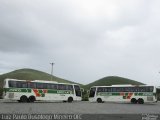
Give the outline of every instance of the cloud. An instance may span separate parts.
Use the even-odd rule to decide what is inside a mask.
[[[159,33],[159,11],[160,13],[159,5],[159,1],[133,0],[125,0],[121,1],[117,0],[109,1],[111,0],[103,0],[99,1],[93,0],[86,0],[76,1],[72,0],[64,1],[50,1],[52,0],[41,1],[37,0],[33,1],[30,0],[24,1],[17,0],[13,1],[0,0],[0,50],[0,67],[1,65],[0,73],[23,67],[29,67],[50,73],[50,62],[55,62],[54,69],[54,74],[57,76],[81,83],[89,83],[102,77],[112,75],[117,75],[133,79],[150,84],[155,84],[158,82],[152,80],[158,79],[159,64],[160,58],[158,55],[160,42],[159,41],[160,36]]]

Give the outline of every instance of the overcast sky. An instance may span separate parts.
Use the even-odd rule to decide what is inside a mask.
[[[84,84],[86,84],[107,76],[119,76],[139,81],[147,84],[160,85],[160,8],[160,0],[43,0],[0,0],[0,74],[23,68],[31,68],[50,73],[51,69],[50,62],[55,62],[54,67],[53,74],[58,77]]]

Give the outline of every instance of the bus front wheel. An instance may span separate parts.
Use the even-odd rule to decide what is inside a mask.
[[[73,102],[73,98],[71,97],[69,97],[68,100],[69,103]]]
[[[98,98],[97,101],[98,103],[102,103],[102,99],[100,98]]]
[[[27,96],[24,95],[20,97],[20,102],[28,102],[28,100]]]

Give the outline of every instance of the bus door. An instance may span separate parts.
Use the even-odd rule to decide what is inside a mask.
[[[79,86],[78,85],[74,85],[75,90],[75,94],[77,97],[81,97],[81,90]]]
[[[158,102],[160,99],[160,87],[158,87],[157,89],[156,87],[156,92],[155,97],[157,100]]]
[[[89,94],[90,99],[91,97],[95,97],[96,88],[91,88]]]

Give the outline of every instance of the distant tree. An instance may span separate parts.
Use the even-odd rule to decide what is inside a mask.
[[[84,90],[82,93],[82,101],[88,101],[88,95],[87,90]]]

